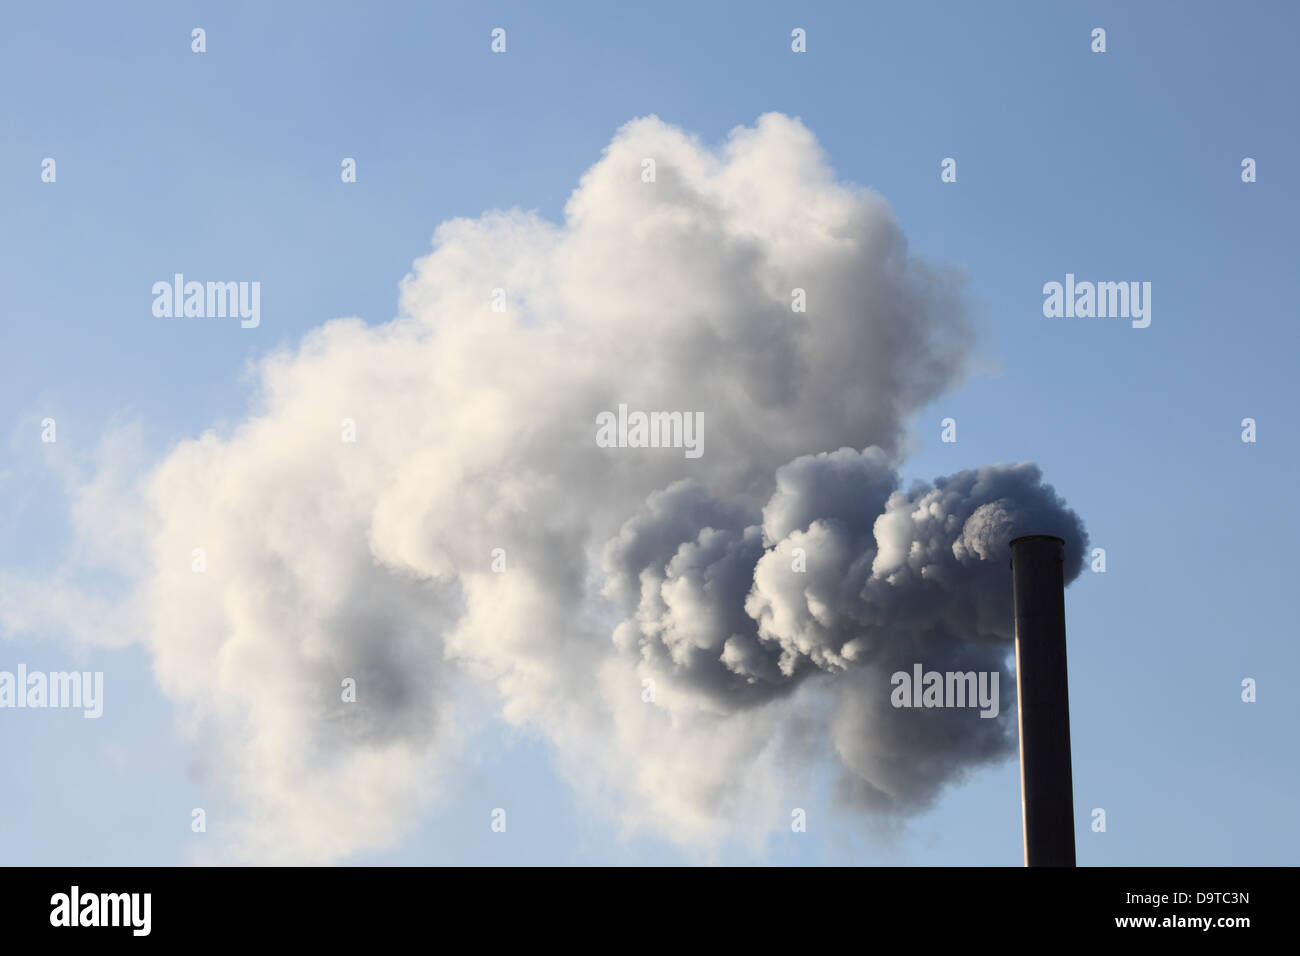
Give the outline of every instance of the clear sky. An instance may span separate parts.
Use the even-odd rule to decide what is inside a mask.
[[[781,3],[708,4],[10,4],[0,21],[0,334],[0,568],[54,574],[72,549],[62,482],[115,422],[139,422],[146,459],[247,412],[246,364],[339,315],[381,324],[397,314],[398,284],[444,220],[518,206],[559,222],[565,200],[623,123],[652,113],[713,143],[771,110],[802,118],[842,179],[876,189],[894,208],[913,251],[966,269],[984,330],[974,375],[915,418],[905,476],[925,479],[986,463],[1032,460],[1086,522],[1094,545],[1107,551],[1106,573],[1085,572],[1067,593],[1075,792],[1080,864],[1293,864],[1300,860],[1294,583],[1299,530],[1295,358],[1296,89],[1300,13],[1293,4]],[[106,672],[105,716],[85,722],[77,712],[0,711],[0,863],[186,863],[196,854],[190,807],[219,812],[224,797],[201,775],[142,647],[86,649],[56,632],[0,634],[0,669],[85,667]],[[622,838],[618,825],[575,800],[544,739],[496,722],[491,700],[470,701],[469,768],[395,849],[348,856],[358,863],[688,863],[697,857],[654,834]],[[824,786],[809,798],[809,833],[776,832],[763,847],[729,841],[716,859],[739,863],[1019,864],[1019,782],[1014,759],[948,791],[935,809],[888,838],[829,808]],[[149,312],[151,283],[175,272],[260,279],[264,288],[261,327],[160,324]],[[1042,286],[1072,273],[1082,279],[1150,281],[1153,321],[1044,318]],[[476,825],[493,806],[512,806],[509,842]],[[38,443],[44,417],[58,420],[57,452]],[[358,183],[340,183],[340,158],[357,158]],[[491,55],[490,30],[508,30],[508,53]],[[1087,828],[1091,807],[1106,808],[1106,833]],[[942,158],[957,160],[958,182],[940,182]],[[944,417],[958,421],[958,442],[939,441]],[[207,53],[191,53],[190,30],[206,29]],[[807,53],[791,53],[792,28],[807,30]],[[1090,52],[1092,28],[1106,28],[1106,53]],[[41,182],[42,158],[57,160],[57,182]],[[1242,182],[1242,158],[1256,159],[1258,182]],[[1258,701],[1240,700],[1246,677],[1258,681]],[[1257,420],[1257,442],[1241,441],[1245,417]]]

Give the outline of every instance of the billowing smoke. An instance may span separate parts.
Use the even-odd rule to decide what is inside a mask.
[[[1082,568],[1086,532],[1033,465],[985,467],[900,492],[897,477],[881,449],[843,450],[801,457],[777,471],[775,493],[753,523],[696,485],[684,481],[654,495],[605,550],[609,589],[629,611],[614,635],[620,649],[640,655],[647,672],[692,689],[727,712],[755,706],[788,694],[803,680],[834,676],[835,710],[829,733],[843,767],[842,788],[856,801],[876,811],[905,812],[923,807],[964,768],[1007,755],[1015,740],[1009,706],[987,721],[960,709],[902,710],[891,704],[891,675],[922,665],[925,672],[999,673],[999,687],[1014,690],[1014,676],[1005,669],[1012,622],[1008,542],[1019,534],[1044,531],[1066,539],[1066,580],[1073,580]]]
[[[230,849],[242,857],[327,860],[396,839],[456,769],[456,689],[471,680],[499,703],[502,718],[546,735],[578,796],[687,845],[782,824],[791,754],[836,766],[850,804],[885,815],[915,812],[967,769],[1008,754],[1015,685],[1006,671],[1010,622],[1007,539],[1021,531],[1058,533],[1068,541],[1071,577],[1078,569],[1085,533],[1032,465],[983,468],[901,492],[895,468],[909,416],[959,381],[972,340],[961,274],[917,260],[881,197],[837,182],[810,133],[796,120],[772,113],[714,150],[653,117],[628,123],[580,181],[558,226],[518,210],[445,223],[403,284],[399,318],[379,326],[337,319],[260,365],[257,410],[240,426],[176,446],[147,483],[153,558],[143,588],[156,674],[245,812]],[[890,705],[890,673],[924,667],[1001,672],[1002,712],[993,720],[963,709],[905,710]],[[596,418],[619,407],[702,416],[702,456],[676,448],[599,447]]]

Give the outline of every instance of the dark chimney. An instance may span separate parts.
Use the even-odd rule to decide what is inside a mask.
[[[1058,537],[1042,534],[1022,536],[1011,541],[1023,823],[1025,866],[1075,866],[1075,849],[1064,603],[1064,541]]]

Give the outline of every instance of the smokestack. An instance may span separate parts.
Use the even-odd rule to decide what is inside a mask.
[[[1024,844],[1026,866],[1075,866],[1075,850],[1063,580],[1064,540],[1054,536],[1037,534],[1017,537],[1011,543]]]

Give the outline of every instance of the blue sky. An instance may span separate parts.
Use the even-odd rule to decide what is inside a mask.
[[[0,369],[5,507],[0,515],[0,567],[53,570],[70,548],[65,504],[53,475],[90,451],[113,421],[139,420],[147,456],[247,412],[246,363],[340,315],[380,324],[396,314],[398,283],[443,220],[516,205],[559,221],[565,199],[622,123],[652,113],[713,143],[770,110],[801,117],[841,178],[877,189],[893,206],[915,252],[965,267],[984,322],[979,371],[916,418],[906,477],[928,478],[989,462],[1036,460],[1108,554],[1106,574],[1085,573],[1067,594],[1078,853],[1080,864],[1294,864],[1300,856],[1300,826],[1290,811],[1298,785],[1293,543],[1300,538],[1294,386],[1297,180],[1295,6],[1272,4],[838,4],[596,5],[83,4],[13,6],[0,24],[0,159],[0,279],[6,291]],[[0,863],[186,863],[195,851],[189,807],[222,808],[220,790],[199,775],[141,648],[79,650],[55,633],[0,638],[0,664],[60,670],[75,660],[110,675],[104,718],[91,722],[74,712],[0,712],[0,748],[9,771],[0,794]],[[692,855],[655,836],[621,837],[617,826],[576,802],[543,739],[498,725],[482,700],[473,702],[472,768],[395,850],[355,854],[354,863],[692,862]],[[807,795],[809,833],[778,833],[761,849],[729,842],[718,859],[738,863],[1019,864],[1021,848],[1015,760],[979,774],[888,840],[827,808],[824,785]],[[149,286],[175,272],[256,278],[264,285],[261,328],[158,322],[149,314]],[[1152,324],[1043,318],[1041,288],[1065,276],[1152,282]],[[504,805],[516,807],[508,843],[462,822]],[[57,453],[33,443],[45,415],[59,421]],[[1107,809],[1107,833],[1087,830],[1088,808]],[[489,32],[507,28],[508,54],[490,55]],[[358,183],[338,182],[343,156],[358,159]],[[939,419],[956,418],[959,441],[939,442]],[[791,28],[807,29],[808,53],[790,53]],[[958,183],[940,183],[939,161],[957,159]],[[57,159],[58,183],[40,182],[40,159]],[[208,52],[190,53],[192,27],[206,28]],[[1107,29],[1107,53],[1090,53],[1089,32]],[[1241,703],[1242,678],[1258,680],[1258,702]],[[1258,420],[1258,442],[1240,441],[1242,418]],[[1241,182],[1240,161],[1257,159],[1258,183]]]

